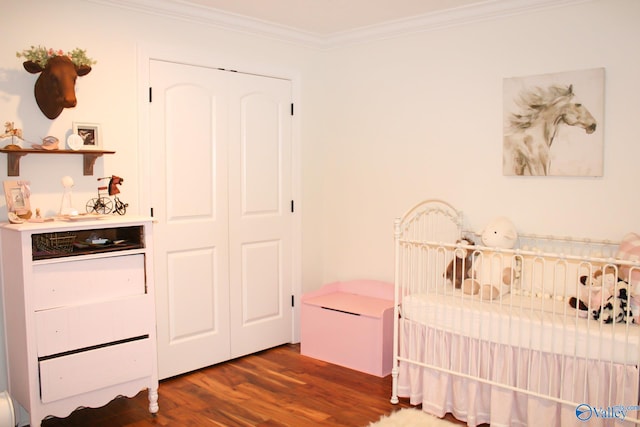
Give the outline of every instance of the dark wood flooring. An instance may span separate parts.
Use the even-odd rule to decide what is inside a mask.
[[[41,427],[80,427],[221,426],[239,427],[254,426],[269,427],[292,426],[338,426],[363,427],[385,415],[409,405],[407,400],[403,400],[397,405],[390,404],[391,376],[381,378],[300,355],[300,345],[285,345],[162,381],[159,390],[159,413],[154,416],[149,414],[146,390],[131,399],[118,398],[102,408],[89,408],[77,410],[65,419],[51,418],[44,421]]]

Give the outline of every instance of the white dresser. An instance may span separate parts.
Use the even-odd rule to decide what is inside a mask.
[[[158,386],[152,253],[152,224],[149,218],[107,216],[101,219],[17,224],[6,224],[1,227],[4,321],[6,338],[9,392],[29,413],[31,427],[40,426],[41,421],[48,416],[65,417],[78,407],[100,407],[119,395],[131,397],[148,388],[150,413],[157,413]]]

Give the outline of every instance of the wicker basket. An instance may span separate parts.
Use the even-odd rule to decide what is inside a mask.
[[[73,249],[73,244],[77,235],[66,232],[64,233],[55,233],[36,235],[34,236],[36,248],[40,251],[51,253],[70,253]]]

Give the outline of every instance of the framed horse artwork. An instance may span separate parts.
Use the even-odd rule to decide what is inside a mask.
[[[604,68],[588,70],[504,79],[504,94],[503,175],[515,176],[603,176],[603,134],[602,130],[604,90]]]

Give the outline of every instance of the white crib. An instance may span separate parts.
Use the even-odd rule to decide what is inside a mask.
[[[590,275],[603,268],[617,272],[621,266],[629,267],[632,273],[640,273],[640,264],[616,259],[619,244],[609,241],[521,235],[516,249],[500,251],[518,262],[520,268],[509,293],[489,301],[465,294],[444,277],[444,273],[455,252],[463,248],[474,251],[476,260],[491,248],[455,243],[464,235],[462,214],[444,201],[430,200],[417,205],[395,223],[396,270],[395,275],[395,325],[392,403],[397,403],[400,396],[440,418],[449,412],[470,426],[487,423],[493,426],[541,425],[548,426],[638,424],[639,397],[640,326],[629,322],[607,324],[589,317],[584,318],[567,303],[568,297],[580,294],[580,275]]]

